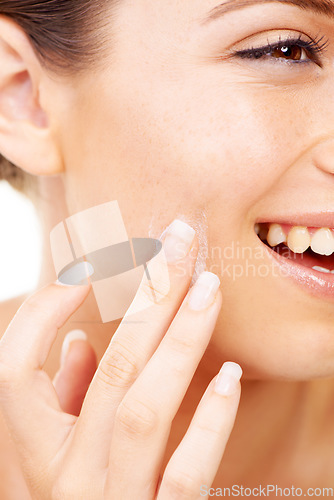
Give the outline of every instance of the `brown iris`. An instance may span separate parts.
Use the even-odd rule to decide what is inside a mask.
[[[279,47],[273,50],[271,53],[272,56],[278,58],[283,58],[295,60],[300,60],[302,56],[302,48],[296,45],[292,46],[289,46],[291,47],[285,46]]]

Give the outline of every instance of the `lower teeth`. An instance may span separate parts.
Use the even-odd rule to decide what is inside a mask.
[[[330,273],[334,274],[334,270],[330,271],[329,269],[318,266],[314,266],[313,268],[312,266],[312,269],[320,272],[326,273]]]

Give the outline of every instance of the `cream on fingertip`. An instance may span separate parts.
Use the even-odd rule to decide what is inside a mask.
[[[173,263],[186,257],[190,250],[193,241],[195,236],[195,230],[189,225],[183,221],[175,219],[166,229],[161,236],[163,243],[163,247],[166,259],[168,263]]]

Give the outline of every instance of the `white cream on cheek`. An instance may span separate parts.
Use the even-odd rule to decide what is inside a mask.
[[[206,262],[208,255],[208,236],[207,238],[208,227],[206,214],[204,210],[200,210],[192,216],[181,214],[177,214],[175,218],[182,220],[191,226],[196,232],[199,243],[199,248],[194,271],[192,278],[191,285],[193,285],[201,273],[206,270]],[[156,216],[152,216],[148,233],[150,237],[159,239],[165,228],[161,226]]]

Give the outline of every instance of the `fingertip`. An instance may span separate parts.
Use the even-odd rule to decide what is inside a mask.
[[[74,290],[80,289],[85,290],[89,290],[91,286],[91,284],[92,283],[88,282],[84,284],[72,284],[64,283],[58,279],[52,283],[57,287],[61,287],[65,289]]]
[[[240,381],[243,373],[242,369],[238,363],[227,361],[222,366],[218,374],[216,379],[214,388],[215,392],[221,395],[226,396],[232,396],[240,391],[241,386]]]
[[[80,304],[85,300],[89,293],[91,289],[91,284],[77,285],[69,285],[61,283],[58,279],[51,284],[51,288],[53,288],[57,294],[61,294],[65,301],[70,303],[72,302]]]
[[[59,399],[60,407],[66,412],[78,416],[80,412],[82,404],[89,386],[96,370],[97,364],[97,359],[96,354],[85,333],[80,330],[75,330],[68,333],[63,342],[64,355],[64,359],[53,381]]]
[[[87,337],[86,333],[82,330],[81,329],[77,329],[69,332],[64,338],[61,351],[60,362],[61,365],[64,365],[66,356],[67,356],[71,343],[76,340],[80,340],[87,341]]]

